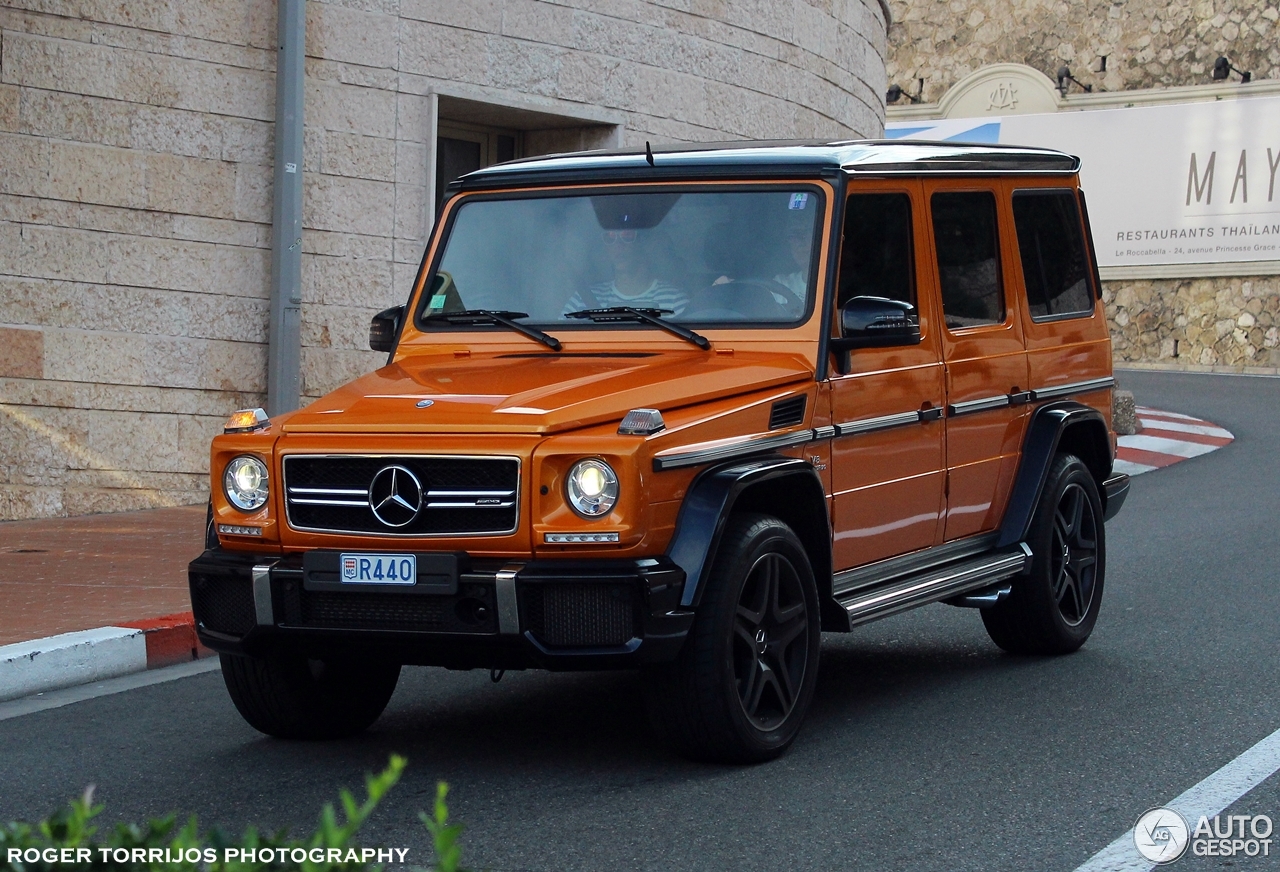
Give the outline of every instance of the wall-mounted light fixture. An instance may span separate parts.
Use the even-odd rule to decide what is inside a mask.
[[[1085,92],[1093,92],[1093,86],[1082,83],[1072,76],[1070,69],[1064,65],[1059,68],[1057,72],[1057,87],[1064,98],[1070,86],[1070,83],[1074,83]]]
[[[918,104],[922,102],[923,88],[924,79],[919,77],[918,82],[917,93],[914,95],[905,91],[896,83],[889,86],[886,93],[886,103],[891,104],[895,103],[904,96],[913,104]]]
[[[1217,81],[1226,80],[1231,72],[1237,73],[1241,78],[1241,83],[1247,83],[1251,81],[1252,73],[1247,71],[1242,71],[1234,67],[1226,56],[1220,56],[1215,60],[1212,72],[1212,80]]]

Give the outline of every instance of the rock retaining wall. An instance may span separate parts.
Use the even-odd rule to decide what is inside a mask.
[[[1198,367],[1252,368],[1280,366],[1280,277],[1241,278],[1157,279],[1104,282],[1104,301],[1112,331],[1114,355],[1117,363],[1152,363]]]

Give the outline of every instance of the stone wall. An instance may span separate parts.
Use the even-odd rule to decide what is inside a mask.
[[[1246,278],[1159,279],[1104,282],[1104,300],[1111,327],[1116,362],[1241,369],[1280,367],[1280,277]]]
[[[230,410],[264,403],[273,151],[275,0],[0,0],[0,519],[64,515],[204,501],[208,442]],[[303,394],[311,398],[380,363],[366,347],[369,315],[405,298],[426,236],[430,92],[459,85],[492,104],[536,102],[541,111],[605,110],[624,120],[624,142],[878,135],[883,123],[885,20],[878,0],[696,0],[692,2],[560,0],[312,0],[308,3],[304,157]],[[550,148],[566,137],[532,138]]]
[[[936,102],[954,82],[985,65],[1003,62],[1027,64],[1053,78],[1064,63],[1079,81],[1111,91],[1208,83],[1214,59],[1225,54],[1239,69],[1252,71],[1254,78],[1280,78],[1280,44],[1276,29],[1280,8],[1275,0],[1089,0],[1068,3],[1061,0],[892,0],[887,79],[914,93],[916,80],[923,77],[925,102]],[[1097,73],[1102,55],[1107,56],[1107,72]]]
[[[272,146],[274,5],[269,1],[197,3],[32,2],[0,6],[0,462],[0,519],[61,515],[203,500],[208,439],[229,409],[257,402],[264,387]]]

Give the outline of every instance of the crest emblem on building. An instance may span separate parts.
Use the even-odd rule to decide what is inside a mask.
[[[1017,105],[1018,99],[1017,90],[1012,82],[1005,81],[999,83],[990,93],[989,98],[988,111],[998,111],[1014,109]]]

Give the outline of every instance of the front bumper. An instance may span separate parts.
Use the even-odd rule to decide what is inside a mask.
[[[278,651],[315,656],[370,656],[412,664],[461,668],[581,670],[627,668],[674,660],[691,625],[694,613],[679,606],[685,573],[666,556],[628,560],[566,560],[513,563],[471,561],[459,574],[456,594],[318,589],[306,582],[302,555],[266,558],[212,548],[189,564],[189,581],[198,637],[204,645],[221,652],[262,656]]]

